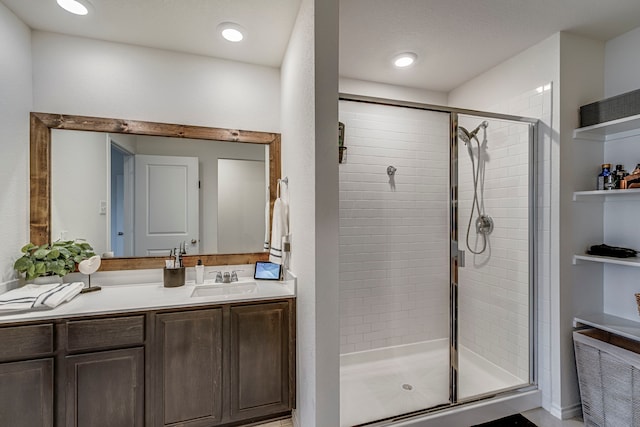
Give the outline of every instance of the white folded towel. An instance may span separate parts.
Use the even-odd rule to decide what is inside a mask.
[[[288,205],[280,197],[275,201],[273,213],[273,223],[271,231],[271,242],[269,256],[269,261],[276,264],[282,265],[283,261],[283,240],[288,234]]]
[[[0,311],[8,311],[38,309],[45,307],[54,308],[63,303],[70,300],[80,293],[84,286],[84,282],[73,282],[73,283],[38,285],[32,284],[28,284],[20,288],[14,289],[5,293],[0,296]]]

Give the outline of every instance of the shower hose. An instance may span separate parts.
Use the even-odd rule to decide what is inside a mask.
[[[466,235],[466,246],[470,252],[476,255],[482,254],[486,250],[487,244],[487,237],[485,232],[479,232],[482,236],[483,243],[481,250],[477,251],[471,248],[471,246],[469,242],[470,230],[474,215],[474,210],[476,210],[479,217],[484,216],[484,202],[481,210],[478,194],[478,186],[481,166],[481,146],[476,134],[471,137],[476,141],[478,149],[478,164],[476,169],[475,161],[471,145],[471,141],[469,142],[468,149],[472,164],[473,186],[474,193],[471,212],[470,212]]]

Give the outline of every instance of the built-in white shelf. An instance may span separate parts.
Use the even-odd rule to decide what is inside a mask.
[[[634,321],[607,314],[603,313],[592,313],[594,314],[581,315],[574,318],[573,323],[573,327],[585,326],[589,326],[631,339],[636,341],[640,341],[640,321]]]
[[[581,139],[601,141],[606,141],[624,138],[636,135],[640,135],[640,114],[631,116],[598,124],[581,128],[575,129],[572,136],[576,139]]]
[[[596,201],[601,200],[617,200],[615,199],[625,200],[631,198],[636,198],[640,201],[640,188],[631,188],[633,189],[611,190],[601,190],[579,191],[573,193],[573,201],[584,200],[592,200]]]
[[[599,263],[620,265],[630,267],[640,267],[640,258],[636,257],[626,258],[619,258],[602,256],[590,255],[573,255],[573,264],[577,264],[580,262],[595,262]]]

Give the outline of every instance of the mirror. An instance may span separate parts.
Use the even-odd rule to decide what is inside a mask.
[[[31,241],[38,244],[61,238],[86,238],[99,253],[110,252],[123,256],[105,260],[102,270],[149,268],[162,268],[168,248],[186,243],[185,265],[192,266],[200,258],[207,265],[254,263],[269,256],[261,250],[265,238],[266,210],[268,205],[270,218],[274,202],[277,179],[280,175],[280,134],[113,119],[38,113],[31,113]],[[154,241],[141,245],[138,234],[169,238],[169,242]],[[136,218],[140,212],[146,212],[144,225]],[[195,200],[190,212],[182,202]],[[193,190],[187,197],[186,187]]]

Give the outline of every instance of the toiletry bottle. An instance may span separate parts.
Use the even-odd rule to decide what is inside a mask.
[[[195,267],[195,271],[196,277],[195,281],[196,285],[200,285],[204,283],[204,266],[201,259],[198,259],[197,263]]]
[[[624,182],[624,177],[628,175],[627,171],[625,169],[624,171],[624,166],[620,164],[616,164],[615,177],[615,184],[616,182],[615,188],[617,189],[621,189],[622,187],[622,182]]]
[[[611,180],[610,175],[611,175],[610,171],[611,165],[609,164],[603,164],[601,165],[602,169],[601,173],[598,175],[597,180],[597,190],[601,190],[610,189],[612,188],[607,188],[607,183],[610,187],[610,182]]]

